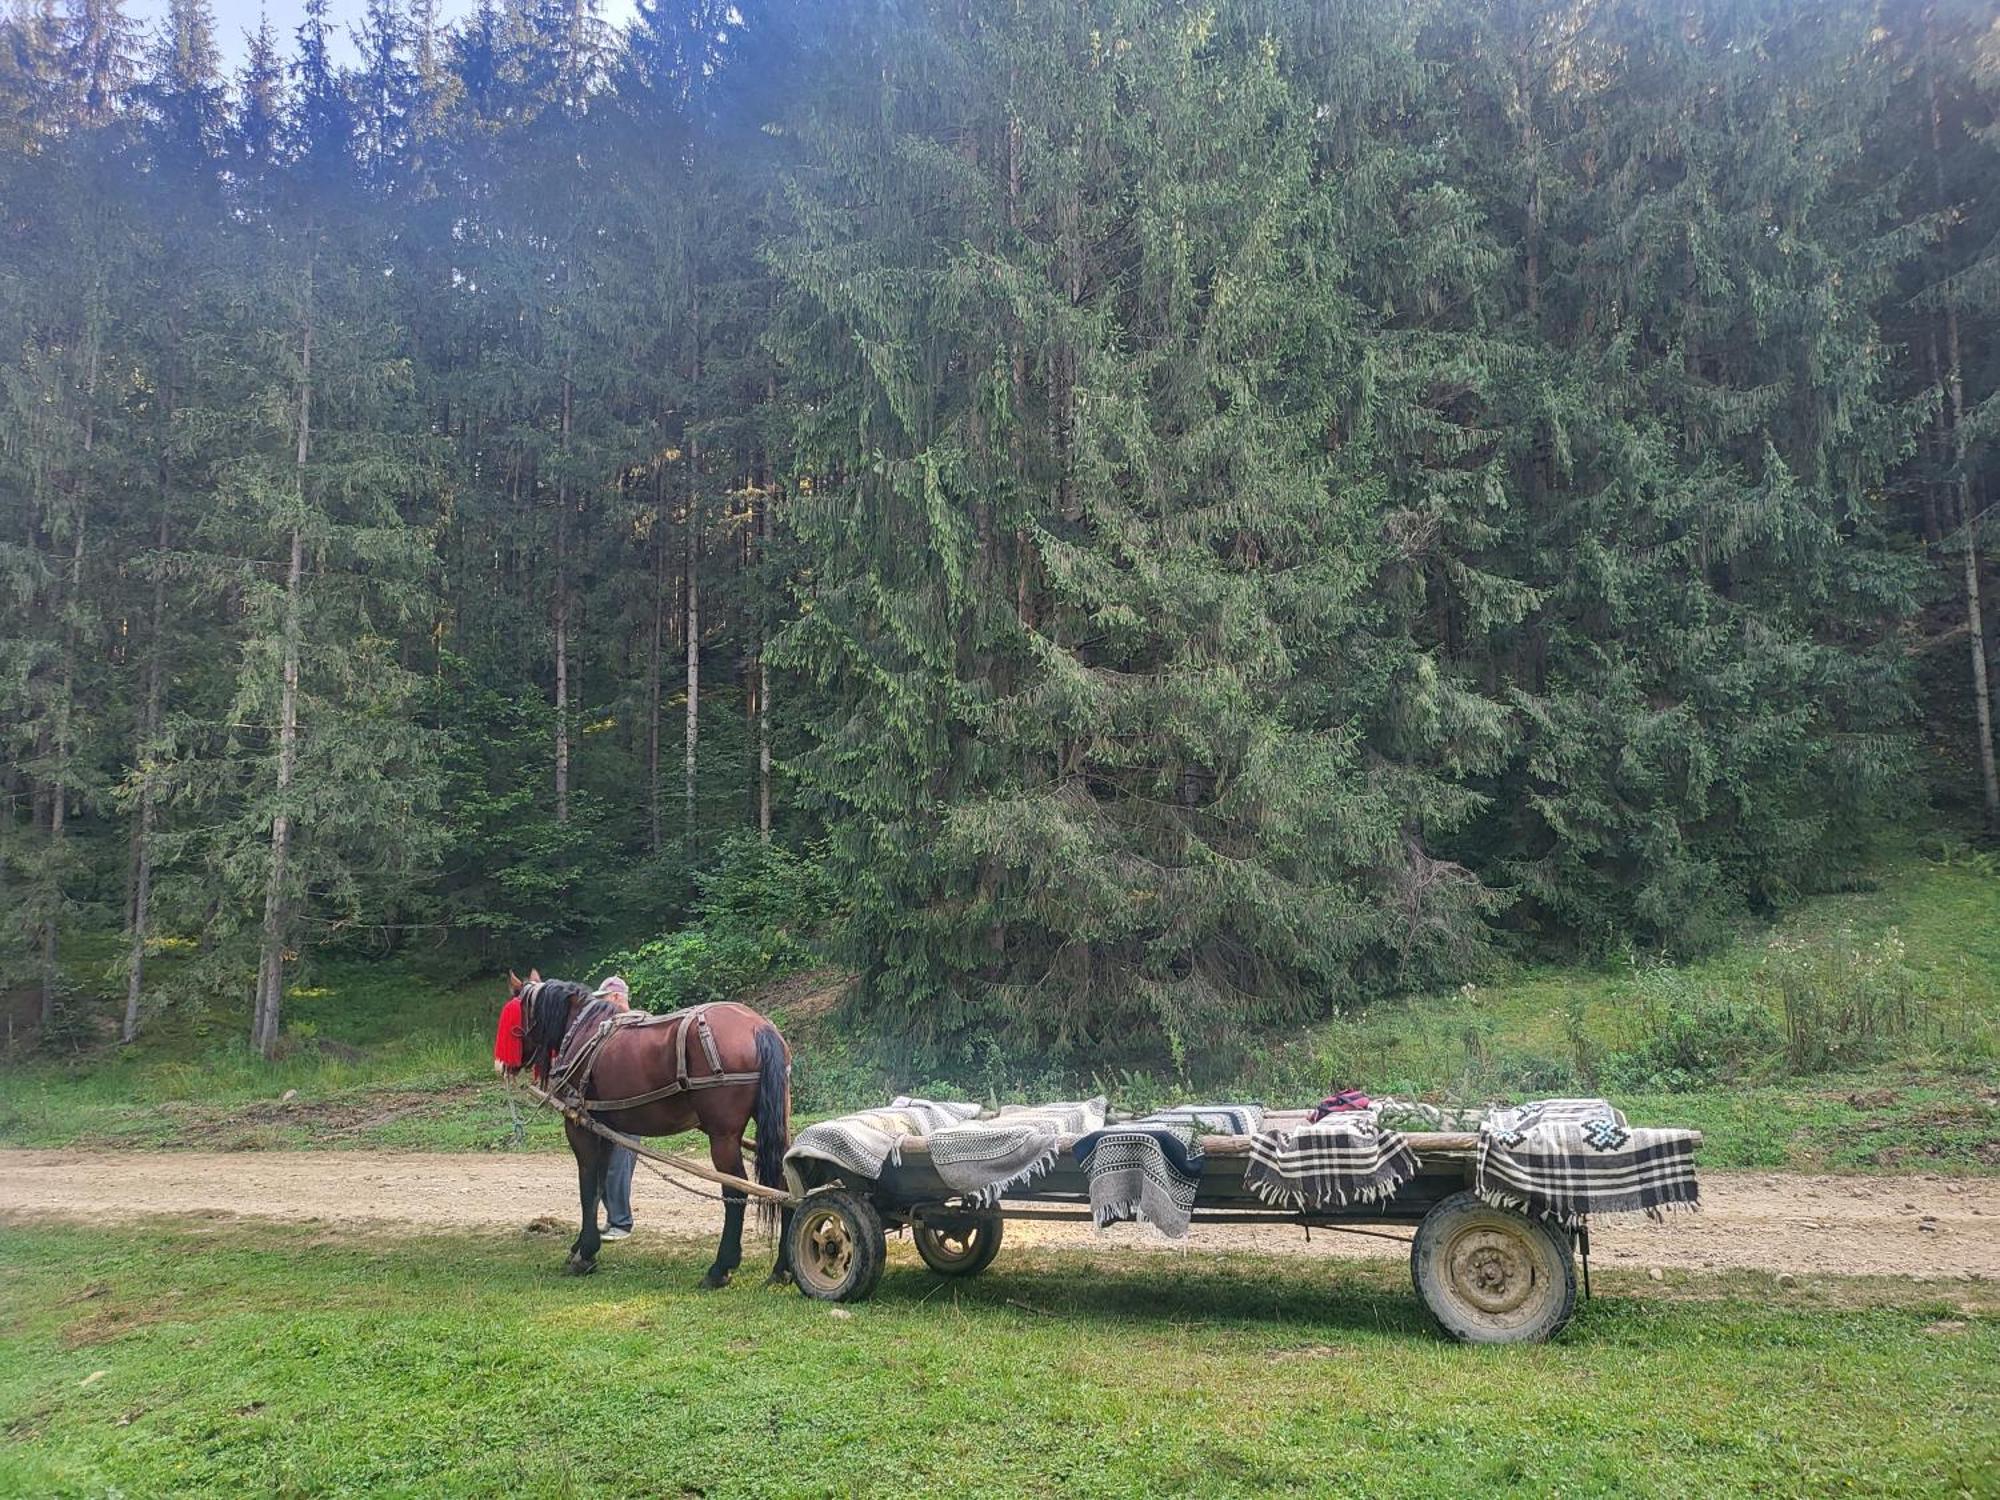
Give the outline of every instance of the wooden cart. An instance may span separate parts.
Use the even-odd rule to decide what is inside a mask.
[[[1207,1137],[1193,1221],[1364,1231],[1375,1226],[1414,1225],[1410,1266],[1416,1291],[1445,1334],[1470,1343],[1544,1341],[1565,1326],[1576,1304],[1579,1258],[1588,1294],[1588,1234],[1487,1204],[1472,1193],[1477,1136],[1467,1133],[1411,1133],[1406,1138],[1420,1161],[1419,1171],[1386,1200],[1337,1210],[1304,1212],[1271,1207],[1246,1189],[1243,1180],[1249,1141],[1242,1136]],[[1088,1185],[1066,1145],[1056,1166],[995,1208],[969,1205],[936,1175],[925,1141],[911,1138],[878,1180],[855,1176],[823,1161],[805,1161],[807,1192],[795,1211],[790,1234],[791,1263],[799,1288],[807,1297],[838,1302],[861,1300],[872,1294],[884,1268],[887,1230],[907,1228],[925,1265],[942,1276],[970,1276],[986,1268],[997,1255],[1008,1219],[1090,1221]]]

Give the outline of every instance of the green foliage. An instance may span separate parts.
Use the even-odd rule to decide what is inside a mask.
[[[1992,1052],[1991,1031],[1977,1026],[1974,1010],[1954,985],[1929,984],[1908,962],[1903,934],[1893,928],[1869,942],[1845,928],[1818,943],[1780,937],[1772,942],[1759,980],[1784,1018],[1784,1065],[1796,1075],[1842,1070],[1922,1048],[1967,1059]]]
[[[1732,1080],[1767,1061],[1781,1036],[1767,1009],[1755,1000],[1739,1002],[1714,994],[1696,978],[1680,970],[1657,967],[1639,977],[1636,1013],[1643,1036],[1636,1048],[1611,1055],[1605,1066],[1606,1079],[1614,1088],[1668,1093]]]
[[[715,867],[696,877],[695,926],[602,958],[591,972],[623,974],[631,987],[635,1003],[658,1014],[692,1004],[733,999],[757,983],[801,969],[823,959],[818,943],[839,910],[833,883],[819,852],[798,853],[762,842],[751,835],[739,835],[724,841]]]
[[[348,68],[321,0],[288,42],[263,28],[232,85],[203,5],[177,0],[143,42],[116,0],[52,0],[0,20],[0,202],[34,205],[0,227],[0,940],[54,1013],[68,950],[116,923],[134,1025],[182,1001],[222,1026],[256,989],[271,1008],[313,955],[419,948],[441,969],[545,961],[695,924],[648,953],[666,995],[717,993],[831,948],[860,972],[855,1016],[896,1037],[908,1064],[986,1074],[989,1042],[1061,1069],[1240,1070],[1248,1034],[1575,953],[1689,959],[1728,947],[1739,923],[1844,884],[1884,822],[1975,802],[1982,775],[1966,647],[1983,663],[2000,412],[2000,69],[1990,4],[1764,0],[1265,4],[1263,0],[749,1],[725,9],[646,5],[618,32],[586,5],[487,5],[445,24],[433,4],[371,0]],[[1791,1068],[1842,1066],[1895,1030],[1940,1034],[1898,995],[1817,973],[1790,983]],[[1577,1023],[1525,1050],[1474,1017],[1417,1074],[1584,1080],[1638,1042]],[[747,832],[817,848],[840,909],[822,933],[819,895],[740,887],[759,913],[710,909],[695,880]],[[1662,1008],[1659,1067],[1732,1022]]]

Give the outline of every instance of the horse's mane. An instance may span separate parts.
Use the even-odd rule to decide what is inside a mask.
[[[550,1058],[561,1045],[575,1001],[590,994],[586,986],[568,980],[550,979],[530,982],[522,991],[523,1062],[539,1081],[546,1082]]]

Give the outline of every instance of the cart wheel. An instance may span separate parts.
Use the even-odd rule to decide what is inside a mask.
[[[1548,1222],[1487,1204],[1468,1190],[1439,1202],[1421,1221],[1412,1246],[1412,1275],[1418,1293],[1444,1332],[1457,1340],[1475,1343],[1539,1342],[1550,1338],[1566,1324],[1575,1308],[1576,1280],[1570,1245],[1560,1231]]]
[[[916,1249],[927,1266],[938,1274],[949,1276],[972,1276],[988,1267],[1000,1249],[1003,1233],[1003,1221],[997,1213],[954,1215],[942,1214],[914,1220],[911,1227]]]
[[[881,1277],[886,1257],[886,1237],[880,1216],[871,1202],[843,1187],[811,1194],[794,1213],[788,1243],[790,1264],[800,1292],[814,1299],[835,1302],[861,1301],[871,1295]]]

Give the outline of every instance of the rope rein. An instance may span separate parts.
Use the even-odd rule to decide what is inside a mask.
[[[723,1194],[696,1188],[665,1171],[651,1159],[652,1151],[638,1152],[635,1147],[635,1154],[648,1171],[671,1187],[702,1200],[720,1203],[727,1201]],[[611,1139],[617,1145],[616,1133],[609,1131],[587,1116],[564,1106],[552,1097],[544,1096],[540,1101],[587,1129]],[[511,1090],[516,1086],[517,1079],[509,1076],[507,1083],[510,1090],[510,1110],[513,1106]],[[674,1159],[661,1153],[662,1158],[669,1161]]]
[[[562,1099],[518,1077],[509,1084],[517,1083],[533,1098],[561,1114],[567,1119],[612,1143],[630,1150],[657,1175],[697,1197],[726,1202],[726,1198],[701,1191],[667,1177],[659,1170],[662,1166],[741,1191],[747,1196],[789,1207],[795,1201],[790,1193],[655,1149],[642,1140],[612,1129],[593,1118],[573,1101]]]

